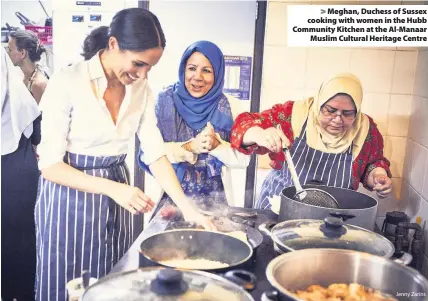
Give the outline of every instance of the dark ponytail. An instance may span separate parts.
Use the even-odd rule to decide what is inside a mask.
[[[46,52],[46,48],[41,44],[39,39],[35,33],[31,31],[21,30],[10,33],[10,37],[14,39],[16,46],[19,51],[26,50],[28,54],[29,59],[33,62],[37,62],[41,60],[41,55]]]
[[[114,17],[109,27],[103,26],[95,29],[88,35],[83,44],[83,52],[81,55],[87,60],[93,57],[99,50],[108,48],[108,42],[110,37],[115,37],[121,50],[128,50],[138,52],[157,47],[165,48],[166,42],[164,34],[158,19],[154,14],[147,10],[140,8],[130,8],[119,11]]]
[[[91,32],[85,39],[83,45],[83,52],[81,55],[85,58],[83,59],[88,60],[94,56],[99,50],[104,49],[107,47],[109,38],[109,27],[107,26],[101,26],[91,31]]]

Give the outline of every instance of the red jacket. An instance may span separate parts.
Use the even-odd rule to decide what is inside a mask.
[[[242,113],[236,119],[231,132],[231,141],[232,147],[238,149],[241,153],[250,154],[254,153],[263,155],[269,153],[272,168],[280,169],[285,159],[284,152],[272,153],[266,148],[255,145],[248,146],[243,148],[242,145],[243,136],[248,129],[254,126],[258,126],[264,129],[271,127],[276,127],[279,123],[286,136],[292,144],[294,140],[291,118],[294,102],[288,101],[287,103],[274,105],[271,109],[258,113]],[[374,168],[379,167],[385,169],[389,177],[392,177],[390,170],[390,162],[384,157],[383,152],[384,145],[383,138],[372,118],[368,117],[370,124],[368,135],[358,156],[353,162],[352,169],[352,189],[357,190],[360,182],[367,188],[367,177]]]

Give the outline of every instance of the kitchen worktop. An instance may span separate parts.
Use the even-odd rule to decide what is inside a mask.
[[[118,273],[133,270],[139,268],[139,251],[141,242],[148,237],[156,233],[164,231],[172,221],[161,217],[159,213],[150,221],[147,227],[139,236],[128,251],[113,268],[110,273]],[[263,243],[257,248],[255,259],[252,270],[250,272],[254,273],[257,279],[257,284],[255,289],[251,293],[255,301],[259,301],[263,292],[268,291],[272,288],[266,278],[266,268],[268,264],[276,255],[273,248],[273,244],[269,237],[264,235]],[[269,210],[264,210],[241,208],[232,208],[241,212],[245,211],[252,212],[257,212],[256,227],[262,223],[269,222],[276,222],[277,218],[276,214]],[[169,206],[167,202],[164,206]]]

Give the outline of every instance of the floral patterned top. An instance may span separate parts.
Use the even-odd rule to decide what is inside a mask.
[[[279,123],[287,138],[293,143],[294,138],[291,120],[292,111],[294,103],[292,100],[285,103],[275,105],[271,108],[260,113],[242,113],[236,119],[232,129],[231,140],[232,147],[237,149],[244,154],[250,154],[254,153],[262,155],[268,153],[271,160],[270,166],[275,169],[280,169],[285,160],[284,152],[275,153],[271,152],[266,148],[262,147],[255,144],[250,146],[242,147],[242,141],[245,133],[250,127],[258,126],[264,129],[271,127],[276,127]],[[380,167],[386,170],[388,177],[392,177],[390,170],[390,162],[384,156],[383,151],[384,145],[383,138],[372,118],[368,116],[370,124],[369,131],[366,139],[361,151],[353,161],[352,170],[352,188],[357,191],[360,181],[366,188],[371,190],[367,185],[367,178],[371,171],[377,167]]]

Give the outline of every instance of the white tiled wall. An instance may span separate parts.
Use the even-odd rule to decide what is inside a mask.
[[[413,90],[409,128],[409,134],[407,140],[405,162],[403,172],[403,185],[402,200],[400,203],[400,209],[405,210],[411,217],[414,221],[418,217],[422,219],[422,224],[428,220],[428,84],[428,49],[423,49],[418,52],[414,85]],[[428,236],[425,234],[426,243],[425,254],[428,254]]]

